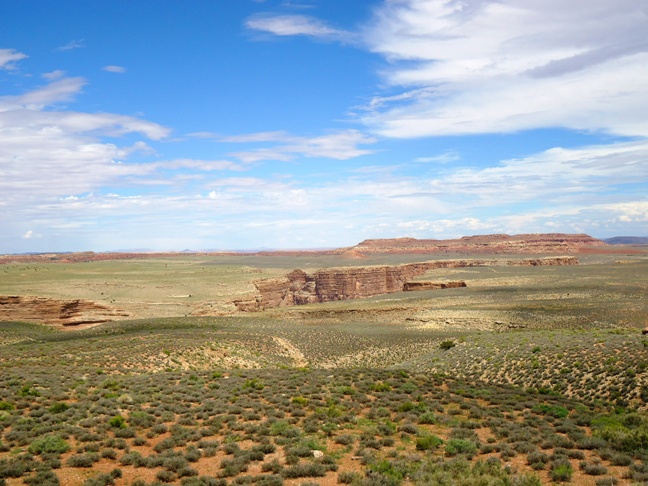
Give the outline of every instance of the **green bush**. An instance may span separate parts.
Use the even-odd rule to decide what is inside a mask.
[[[452,340],[445,340],[441,342],[439,346],[441,350],[448,350],[456,346],[456,343]]]
[[[49,412],[55,414],[61,413],[64,412],[69,409],[69,407],[66,403],[60,402],[59,402],[52,404],[49,408]]]
[[[447,455],[452,456],[460,454],[473,455],[477,452],[478,448],[476,444],[470,440],[462,439],[449,439],[445,446],[445,451]]]
[[[563,460],[558,460],[552,463],[550,474],[550,478],[554,481],[570,481],[574,472],[570,463],[567,459],[561,459]]]
[[[70,445],[62,438],[56,435],[52,435],[35,439],[29,447],[29,452],[33,454],[50,453],[64,453],[70,450]]]
[[[416,449],[424,451],[439,447],[443,442],[440,438],[434,435],[427,435],[416,438]]]
[[[111,427],[116,428],[125,428],[126,426],[126,419],[120,415],[118,415],[113,417],[108,421],[108,425]]]

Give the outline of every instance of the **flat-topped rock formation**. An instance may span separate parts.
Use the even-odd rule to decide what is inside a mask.
[[[233,301],[239,311],[258,311],[278,307],[363,298],[402,291],[411,280],[433,269],[485,266],[507,266],[512,265],[525,266],[566,265],[578,265],[578,258],[567,256],[535,259],[503,260],[496,259],[440,260],[390,266],[345,267],[322,269],[310,274],[298,269],[291,272],[281,279],[265,279],[254,282],[259,293],[252,298]]]
[[[337,250],[341,253],[352,251],[362,255],[393,253],[461,253],[484,254],[571,254],[578,253],[584,248],[607,246],[604,242],[584,234],[559,234],[524,234],[512,236],[504,234],[469,236],[457,239],[443,240],[406,238],[386,239],[372,239],[366,240],[353,247]]]
[[[126,315],[121,311],[117,311],[106,306],[90,301],[76,299],[72,300],[63,300],[41,297],[19,296],[0,296],[0,321],[22,321],[35,322],[65,327],[74,327],[82,325],[92,325],[110,321],[112,317]]]

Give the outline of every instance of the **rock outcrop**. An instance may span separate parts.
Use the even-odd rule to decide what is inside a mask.
[[[61,300],[41,297],[19,296],[0,296],[0,321],[23,321],[36,322],[67,327],[73,327],[82,325],[97,324],[110,321],[112,317],[125,315],[123,311],[113,310],[106,306],[90,301],[76,299],[72,300]]]
[[[414,281],[410,282],[407,282],[404,284],[403,291],[413,291],[432,290],[454,288],[459,288],[468,286],[464,281],[441,282],[425,281]]]
[[[265,279],[254,282],[259,294],[252,298],[233,301],[239,311],[258,311],[278,307],[363,298],[402,291],[411,280],[433,269],[488,266],[505,266],[514,265],[523,266],[574,265],[578,264],[577,258],[568,256],[533,259],[507,260],[490,259],[452,260],[439,260],[391,266],[344,267],[323,269],[310,274],[298,269],[291,272],[282,279]]]

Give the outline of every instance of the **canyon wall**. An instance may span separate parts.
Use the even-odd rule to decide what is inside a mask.
[[[298,269],[291,272],[282,279],[265,279],[254,282],[259,293],[252,298],[233,301],[239,311],[258,311],[278,307],[363,298],[405,290],[409,281],[433,269],[442,268],[476,267],[485,266],[511,266],[577,265],[579,261],[574,257],[545,257],[547,258],[513,260],[483,259],[457,260],[439,260],[391,266],[346,267],[323,269],[310,274]],[[436,287],[431,282],[427,282],[429,288],[450,288],[441,284]],[[406,290],[414,290],[418,284],[414,284]],[[454,282],[453,287],[466,286]]]

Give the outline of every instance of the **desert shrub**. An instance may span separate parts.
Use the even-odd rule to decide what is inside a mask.
[[[476,444],[470,440],[462,439],[448,439],[445,446],[445,451],[447,455],[452,456],[460,454],[465,454],[471,456],[477,453],[478,448]]]
[[[35,439],[29,447],[29,451],[33,454],[50,453],[64,453],[70,450],[70,447],[68,443],[58,435],[52,435]]]
[[[22,481],[29,486],[60,486],[60,481],[56,474],[49,470],[39,470],[33,477],[26,478]]]
[[[594,486],[614,486],[618,484],[618,480],[613,477],[610,477],[606,478],[597,479]]]
[[[535,451],[527,454],[527,464],[534,469],[539,470],[545,468],[546,464],[549,460],[549,456],[545,453],[539,451]]]
[[[175,472],[177,472],[184,467],[188,466],[188,461],[184,457],[180,456],[172,457],[167,459],[163,462],[162,466],[168,470]]]
[[[550,477],[552,480],[557,482],[561,481],[563,482],[571,480],[573,474],[573,470],[571,465],[569,461],[565,458],[566,459],[559,459],[551,463]]]
[[[135,437],[132,442],[133,446],[144,446],[148,444],[148,443],[145,438],[141,437]]]
[[[114,478],[109,474],[105,473],[101,473],[94,477],[87,479],[83,484],[83,486],[111,486],[115,484]]]
[[[163,434],[167,432],[168,432],[168,428],[166,424],[155,424],[150,430],[156,434]]]
[[[122,427],[124,428],[119,428],[115,429],[114,433],[115,437],[122,438],[132,438],[136,437],[136,432],[134,428],[130,427]]]
[[[623,453],[612,453],[608,460],[610,461],[612,465],[617,466],[629,466],[632,462],[632,458],[630,455]]]
[[[279,461],[276,458],[271,461],[266,463],[261,464],[261,471],[264,472],[271,472],[276,473],[274,474],[280,473],[283,468],[283,467]]]
[[[209,476],[202,476],[198,477],[193,477],[183,478],[181,481],[182,486],[227,486],[227,481],[223,479],[219,479]]]
[[[89,452],[90,453],[78,454],[74,455],[68,458],[66,464],[71,467],[88,468],[92,467],[94,463],[100,459],[99,455],[95,453]]]
[[[101,452],[101,457],[114,460],[117,456],[117,454],[115,450],[111,448],[104,448]]]
[[[170,483],[175,481],[177,477],[175,473],[171,471],[167,470],[161,470],[156,473],[156,478],[160,481],[166,483]]]
[[[354,437],[348,434],[343,434],[343,435],[336,436],[334,440],[336,444],[345,445],[350,445],[355,441]]]
[[[248,470],[249,460],[243,457],[233,457],[235,458],[228,459],[228,458],[221,460],[220,466],[222,470],[219,474],[224,477],[228,477],[235,476]]]
[[[312,462],[302,463],[296,464],[288,468],[284,468],[281,474],[285,478],[315,477],[321,477],[325,476],[327,469],[323,464]]]
[[[0,411],[10,411],[15,409],[15,406],[12,404],[8,402],[4,401],[0,401]]]
[[[437,423],[437,419],[434,413],[430,412],[425,412],[418,417],[418,423],[421,424],[435,424]]]
[[[128,422],[131,426],[141,428],[148,428],[154,425],[155,421],[155,417],[143,411],[133,411],[128,418]]]
[[[108,421],[108,425],[113,428],[118,429],[127,427],[126,426],[126,420],[123,416],[119,415],[113,417]]]
[[[185,477],[198,476],[198,473],[199,474],[197,470],[189,466],[185,466],[178,471],[177,472],[178,477],[183,478],[181,477]]]
[[[284,484],[283,478],[281,476],[272,474],[274,475],[263,475],[255,477],[253,481],[256,486],[283,486]]]
[[[411,423],[406,423],[398,427],[398,431],[408,434],[416,435],[419,431],[418,427],[415,424]]]
[[[563,418],[568,416],[569,412],[566,407],[555,405],[542,404],[538,404],[531,409],[535,412],[544,414],[549,415],[556,418]]]
[[[603,475],[607,473],[607,468],[603,465],[599,463],[587,463],[585,462],[580,465],[584,473],[590,475],[594,476],[598,476]]]
[[[69,407],[66,403],[62,402],[58,402],[53,404],[48,408],[49,412],[55,414],[61,413],[66,411],[70,408]]]
[[[416,449],[424,451],[439,447],[443,442],[440,438],[434,435],[427,435],[416,438]]]
[[[340,484],[351,484],[355,482],[358,483],[360,482],[361,476],[359,473],[355,472],[338,472],[337,482]]]
[[[452,340],[445,340],[440,343],[439,348],[443,350],[448,350],[456,346],[456,343]]]

